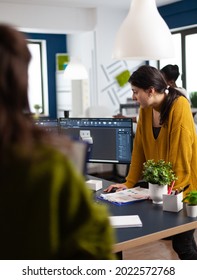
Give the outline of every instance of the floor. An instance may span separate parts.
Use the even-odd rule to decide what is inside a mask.
[[[179,259],[176,254],[173,250],[171,246],[171,241],[169,240],[160,240],[155,242],[147,244],[148,245],[139,246],[135,248],[123,252],[123,259],[126,260],[157,260],[155,259],[162,260],[177,260]],[[195,239],[197,243],[197,229],[195,232]]]

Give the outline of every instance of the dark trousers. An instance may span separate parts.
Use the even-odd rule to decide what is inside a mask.
[[[178,255],[181,260],[197,260],[197,246],[194,238],[194,234],[195,230],[192,230],[185,232],[175,235],[171,237],[172,241],[172,246],[174,250]]]

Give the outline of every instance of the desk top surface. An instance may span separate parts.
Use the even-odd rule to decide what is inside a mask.
[[[95,192],[95,196],[96,202],[101,203],[107,205],[110,215],[139,215],[142,222],[143,226],[141,227],[119,228],[115,230],[116,234],[116,238],[117,242],[115,251],[119,251],[120,248],[124,248],[134,247],[133,241],[135,240],[135,243],[139,245],[156,240],[191,229],[197,228],[197,219],[187,217],[185,209],[178,212],[171,212],[163,211],[162,205],[153,204],[151,200],[141,201],[129,204],[121,205],[116,205],[112,203],[98,200],[96,198],[103,190]],[[111,182],[102,179],[103,183],[103,188],[106,188]],[[141,243],[138,244],[137,239],[141,239]],[[125,247],[125,241],[129,247]],[[142,238],[144,239],[142,242]]]

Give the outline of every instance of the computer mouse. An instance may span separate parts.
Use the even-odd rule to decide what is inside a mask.
[[[117,187],[113,187],[108,193],[112,193],[116,192],[118,188]]]

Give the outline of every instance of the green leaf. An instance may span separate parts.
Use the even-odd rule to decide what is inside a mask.
[[[152,159],[151,160],[147,160],[147,161],[143,163],[143,169],[142,173],[143,179],[147,182],[154,183],[152,184],[167,185],[165,184],[170,185],[172,181],[177,180],[177,178],[172,168],[172,164],[170,162],[166,162],[162,159],[156,162]]]
[[[190,192],[186,194],[186,195],[182,201],[187,203],[191,205],[197,205],[197,191],[190,191]]]

